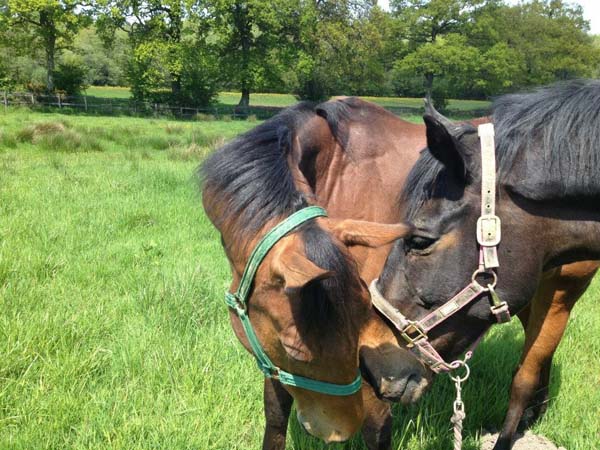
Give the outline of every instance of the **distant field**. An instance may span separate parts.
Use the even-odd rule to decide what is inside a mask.
[[[113,98],[126,99],[130,97],[130,89],[126,87],[111,87],[91,86],[84,92],[89,95],[101,98]]]
[[[297,98],[290,94],[253,93],[250,98],[250,102],[252,106],[263,106],[284,107],[289,106],[297,102]],[[424,101],[420,98],[378,97],[360,97],[366,100],[370,101],[385,107],[404,107],[421,108]],[[89,87],[86,94],[97,97],[114,98],[129,98],[129,89],[122,87]],[[464,111],[483,109],[487,108],[491,102],[472,100],[449,100],[449,109]],[[218,103],[225,105],[237,105],[240,99],[240,93],[232,92],[221,92],[218,97]]]
[[[233,336],[222,296],[230,281],[229,268],[216,232],[203,212],[192,174],[200,161],[220,143],[257,124],[245,121],[183,122],[122,117],[86,117],[14,110],[0,114],[0,449],[98,449],[123,450],[150,449],[247,450],[259,448],[263,432],[262,379],[252,359]],[[556,357],[551,386],[552,401],[545,417],[533,430],[572,450],[600,449],[600,279],[596,279],[575,310]],[[515,319],[512,324],[496,327],[479,348],[472,363],[472,375],[464,387],[467,414],[464,450],[475,450],[483,428],[499,428],[506,408],[511,377],[518,363],[522,334]],[[450,428],[453,388],[448,378],[440,375],[431,391],[418,406],[394,408],[394,450],[438,450],[451,448]],[[359,437],[344,445],[327,446],[303,433],[293,418],[287,447],[292,450],[365,450]]]

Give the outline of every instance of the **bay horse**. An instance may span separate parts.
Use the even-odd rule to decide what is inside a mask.
[[[485,293],[427,333],[429,341],[444,359],[455,359],[478,339],[496,320],[490,306],[494,291],[512,314],[518,314],[527,332],[521,362],[513,381],[508,413],[494,450],[509,450],[520,420],[534,418],[543,412],[547,398],[552,357],[565,329],[570,312],[596,272],[600,255],[600,211],[597,206],[600,192],[600,80],[579,80],[545,87],[529,93],[508,95],[498,99],[493,105],[493,121],[496,131],[495,182],[496,195],[481,190],[485,179],[490,180],[490,160],[483,165],[480,150],[483,140],[471,124],[454,124],[429,106],[425,115],[427,145],[409,174],[402,199],[406,207],[405,219],[415,225],[409,237],[396,241],[375,287],[390,305],[410,319],[419,321],[445,305],[456,307],[454,299],[473,283],[489,283]],[[482,263],[475,233],[482,210],[497,201],[496,215],[502,220],[502,239],[496,250],[500,266],[493,271],[485,270],[478,282],[474,270]],[[528,404],[533,404],[530,417],[522,417]],[[492,279],[498,277],[494,290]],[[493,225],[492,232],[500,231]]]
[[[359,367],[378,382],[374,384],[377,397],[409,402],[419,395],[420,386],[426,384],[426,373],[423,366],[398,344],[396,336],[372,309],[367,285],[360,278],[357,264],[347,248],[384,246],[406,234],[408,229],[405,225],[327,218],[298,187],[302,183],[294,160],[298,142],[303,136],[299,124],[308,124],[315,116],[311,106],[300,104],[281,113],[222,147],[206,160],[201,168],[203,206],[210,220],[219,231],[233,277],[230,293],[226,295],[233,329],[240,342],[254,355],[265,375],[264,398],[266,424],[263,449],[284,449],[289,413],[294,399],[299,421],[308,432],[328,442],[346,440],[360,428],[367,410],[367,423],[388,420],[387,411],[366,384],[360,391]],[[364,433],[368,448],[381,448],[379,429],[367,426]],[[308,211],[309,215],[296,222],[261,250],[273,232]],[[328,176],[332,166],[321,175]]]

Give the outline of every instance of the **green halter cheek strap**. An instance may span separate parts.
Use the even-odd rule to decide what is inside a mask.
[[[235,311],[240,320],[259,367],[266,377],[279,379],[280,383],[329,395],[342,396],[351,395],[359,391],[361,386],[360,372],[351,384],[337,384],[320,381],[289,373],[275,366],[264,350],[250,322],[247,309],[247,300],[257,269],[272,247],[287,234],[309,220],[319,217],[327,217],[326,211],[316,206],[309,206],[294,213],[285,220],[277,225],[264,236],[254,249],[246,266],[237,290],[234,294],[229,292],[225,294],[225,303]]]

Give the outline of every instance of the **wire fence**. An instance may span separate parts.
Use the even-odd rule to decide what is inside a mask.
[[[235,119],[245,119],[252,116],[260,120],[268,119],[281,111],[285,107],[263,106],[254,106],[244,107],[229,105],[216,105],[208,107],[194,107],[139,101],[122,98],[107,98],[84,95],[70,96],[61,93],[53,94],[41,94],[30,92],[13,92],[3,91],[1,100],[5,111],[10,107],[24,107],[38,109],[57,109],[67,112],[83,112],[87,114],[168,117],[173,117],[183,119],[207,119],[211,118],[220,119],[225,117]],[[469,118],[485,116],[489,113],[489,109],[474,109],[470,110],[451,110],[446,112],[452,116]],[[424,108],[416,107],[388,107],[386,109],[398,116],[422,114]]]

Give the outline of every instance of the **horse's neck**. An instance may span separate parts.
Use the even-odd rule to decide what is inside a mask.
[[[317,203],[325,207],[332,218],[348,218],[383,223],[396,223],[401,221],[403,216],[403,206],[400,202],[400,195],[410,170],[418,158],[419,152],[425,145],[425,133],[423,127],[408,123],[395,118],[378,115],[365,118],[365,122],[351,122],[347,148],[343,149],[337,142],[321,150],[316,162],[316,176],[312,193]],[[361,246],[355,246],[350,249],[354,257],[359,263],[360,276],[368,282],[378,277],[391,246],[372,248]]]
[[[316,180],[314,192],[318,201],[324,205],[332,217],[342,217],[386,223],[395,223],[402,219],[403,207],[400,202],[399,198],[409,172],[418,157],[419,151],[425,146],[425,134],[422,127],[400,121],[388,123],[389,119],[380,123],[353,124],[350,130],[350,137],[347,149],[342,149],[340,145],[332,146],[327,157],[322,160],[321,176]]]
[[[543,252],[544,264],[546,268],[554,267],[572,262],[590,260],[600,260],[600,211],[590,206],[588,202],[574,200],[568,201],[541,202],[528,200],[513,196],[513,200],[525,215],[516,212],[513,217],[521,224],[526,224],[527,236],[522,236],[522,238],[529,241],[529,246],[535,247],[533,251],[539,251]]]
[[[600,260],[600,213],[588,212],[581,212],[570,219],[563,219],[553,227],[554,235],[549,241],[550,245],[548,252],[550,256],[551,265],[555,265],[578,261],[591,260]]]

